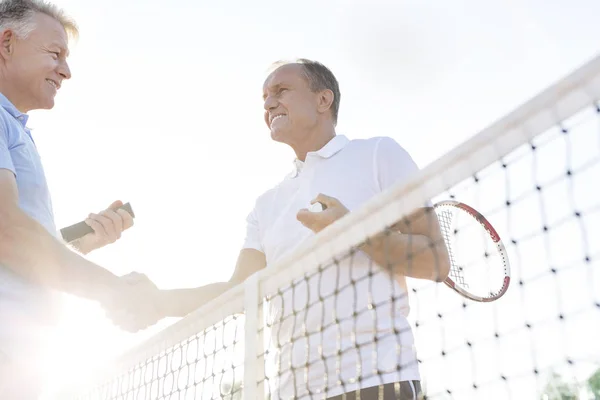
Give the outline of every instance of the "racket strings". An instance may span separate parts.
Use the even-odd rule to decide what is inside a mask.
[[[451,266],[449,274],[454,281],[467,288],[468,288],[468,284],[466,282],[462,273],[462,268],[457,264],[457,260],[453,250],[454,246],[452,242],[454,233],[452,229],[453,213],[451,210],[441,210],[438,214],[438,219],[440,223],[440,226],[443,237],[446,244]]]
[[[502,245],[495,242],[485,224],[478,218],[474,218],[470,210],[461,208],[461,204],[457,205],[442,204],[435,207],[442,235],[446,244],[451,265],[448,277],[460,289],[477,298],[492,298],[498,295],[504,288],[506,269],[505,252]]]

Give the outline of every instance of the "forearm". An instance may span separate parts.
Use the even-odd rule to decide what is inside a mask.
[[[236,263],[236,267],[232,276],[229,281],[209,284],[202,287],[186,289],[163,290],[159,296],[159,306],[163,317],[183,317],[219,296],[228,290],[242,283],[251,275],[262,269],[266,266],[266,261],[264,253],[254,249],[242,249]]]
[[[21,211],[8,213],[0,211],[0,264],[28,280],[44,286],[94,300],[100,299],[107,289],[116,283],[120,279],[107,270],[89,261],[72,251],[59,240],[46,231],[41,225]]]
[[[231,288],[235,286],[235,283],[229,282],[219,282],[196,288],[166,290],[162,291],[160,298],[162,312],[164,317],[183,317],[219,296]]]
[[[71,250],[76,253],[84,256],[90,253],[90,251],[86,249],[83,249],[80,245],[80,239],[77,239],[69,243],[65,243],[66,246]]]
[[[391,268],[394,273],[419,279],[426,279],[441,282],[447,277],[449,269],[449,261],[446,247],[442,240],[437,242],[424,235],[412,234],[404,234],[394,231],[389,231],[378,235],[371,239],[365,244],[361,248],[375,263],[385,268]]]

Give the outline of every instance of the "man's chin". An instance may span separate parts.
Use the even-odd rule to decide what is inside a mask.
[[[285,142],[285,134],[279,130],[275,129],[276,130],[271,130],[270,135],[271,133],[271,139],[278,142]]]
[[[294,143],[296,143],[298,139],[295,132],[291,130],[271,130],[271,139],[276,142],[284,144],[293,147]]]
[[[37,109],[44,110],[51,110],[53,107],[54,109],[55,103],[53,96],[52,98],[48,99],[41,104],[39,105]]]

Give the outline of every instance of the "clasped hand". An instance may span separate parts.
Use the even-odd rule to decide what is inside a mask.
[[[162,291],[158,289],[154,283],[144,274],[134,272],[119,278],[119,282],[101,302],[108,318],[117,326],[126,331],[134,333],[153,325],[166,316],[162,306],[161,295]]]

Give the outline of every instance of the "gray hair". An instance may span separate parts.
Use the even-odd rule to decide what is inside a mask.
[[[64,11],[55,5],[43,0],[0,0],[0,32],[10,28],[20,39],[26,38],[36,28],[34,18],[37,13],[46,14],[61,23],[68,35],[73,38],[77,38],[79,33],[77,25],[74,20],[67,16]]]
[[[272,64],[270,69],[271,71],[284,65],[291,64],[298,64],[302,66],[304,73],[309,85],[310,89],[314,92],[328,89],[332,91],[334,96],[333,102],[331,106],[331,112],[334,125],[337,125],[341,97],[341,93],[339,88],[339,84],[335,76],[329,68],[317,61],[301,58],[291,61],[278,61]]]

